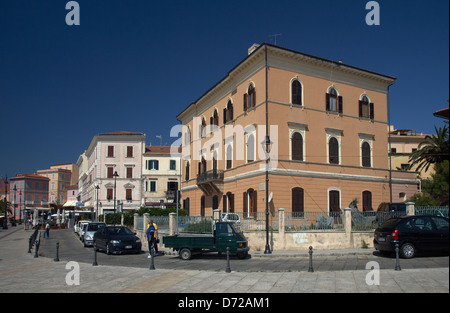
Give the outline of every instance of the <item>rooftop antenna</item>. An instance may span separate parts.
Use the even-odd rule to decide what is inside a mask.
[[[277,45],[277,37],[283,35],[281,34],[272,34],[274,35],[269,35],[269,37],[273,37],[274,43],[274,45]]]
[[[162,146],[162,136],[160,135],[158,135],[154,137],[161,139],[160,140],[160,146]]]

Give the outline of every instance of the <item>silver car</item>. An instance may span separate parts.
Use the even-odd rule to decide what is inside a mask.
[[[93,240],[95,232],[96,232],[101,228],[106,226],[106,224],[102,222],[91,222],[86,225],[86,229],[83,235],[83,242],[85,247],[89,246],[93,246]]]

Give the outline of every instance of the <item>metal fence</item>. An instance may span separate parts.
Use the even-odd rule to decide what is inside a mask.
[[[415,214],[418,215],[434,215],[438,216],[449,217],[449,207],[447,206],[416,206],[415,209]]]
[[[154,223],[156,223],[159,232],[168,232],[169,230],[169,216],[150,216],[149,219],[152,219]],[[139,231],[145,230],[147,227],[147,225],[143,225],[144,223],[144,217],[142,216],[137,216],[136,218],[136,222],[135,229]]]
[[[352,211],[352,231],[369,231],[374,230],[380,225],[387,220],[391,218],[395,218],[405,216],[407,215],[406,211],[402,212],[378,212],[374,211],[362,212],[358,212]],[[440,216],[449,217],[449,207],[442,207],[420,206],[415,206],[415,215],[433,215]]]
[[[343,216],[343,212],[284,212],[285,220],[285,232],[311,231],[344,231]]]
[[[295,212],[284,212],[284,223],[285,231],[289,232],[306,231],[313,231],[317,230],[326,231],[340,231],[344,229],[343,222],[343,212],[303,212],[299,213]],[[237,213],[240,217],[240,229],[245,232],[254,231],[262,231],[266,230],[266,212],[257,212],[250,214],[239,212]],[[271,212],[269,215],[269,230],[278,231],[279,229],[279,217],[278,213]]]
[[[191,233],[208,234],[212,233],[214,221],[212,217],[196,216],[178,216],[178,233]]]
[[[284,212],[284,226],[286,232],[311,231],[344,231],[344,212]],[[352,231],[373,231],[382,223],[391,218],[406,216],[406,212],[379,212],[373,211],[361,212],[353,209],[352,214]],[[178,233],[211,233],[214,221],[212,217],[196,216],[178,216]],[[239,228],[245,232],[262,231],[266,230],[266,212],[255,212],[250,214],[246,212],[235,212],[240,218]],[[415,215],[433,215],[449,217],[449,206],[445,207],[415,206]],[[152,216],[151,218],[157,225],[160,232],[169,232],[169,216]],[[269,231],[278,231],[279,223],[279,216],[278,212],[269,212]],[[143,230],[143,217],[138,215],[137,219],[136,230]]]

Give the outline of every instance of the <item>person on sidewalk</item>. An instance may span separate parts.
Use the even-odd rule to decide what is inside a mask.
[[[45,231],[43,237],[44,238],[48,237],[47,238],[47,239],[49,238],[49,234],[50,226],[49,222],[47,222],[45,227]]]
[[[148,231],[149,226],[150,226],[152,222],[152,224],[154,228],[154,234],[153,247],[155,251],[155,256],[159,255],[158,245],[159,241],[159,238],[157,224],[150,220],[147,226],[147,230],[145,231]],[[150,245],[149,247],[149,255],[150,253]]]
[[[155,248],[154,247],[155,239],[155,228],[152,220],[149,220],[147,227],[146,236],[147,236],[149,252],[148,258],[151,258],[151,249]]]

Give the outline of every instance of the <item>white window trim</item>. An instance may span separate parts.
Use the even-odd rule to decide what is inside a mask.
[[[330,206],[330,191],[338,191],[339,193],[339,206],[342,210],[342,193],[340,189],[336,187],[329,187],[327,191],[327,203],[328,213],[329,215],[331,211]]]
[[[370,167],[364,167],[367,168],[372,168],[374,167],[373,160],[373,137],[370,138],[361,136],[361,134],[360,133],[359,144],[359,158],[360,166],[363,167],[362,160],[362,146],[364,142],[367,142],[369,144],[370,148]]]
[[[303,160],[300,162],[305,162],[306,160],[306,131],[308,127],[308,125],[299,124],[297,123],[288,123],[289,127],[289,160],[293,161],[292,156],[292,138],[293,134],[297,132],[301,134],[303,140],[302,145],[303,143]]]
[[[336,130],[326,129],[326,154],[326,162],[327,164],[336,165],[342,165],[342,159],[341,161],[342,155],[341,147],[342,143],[342,131]],[[330,157],[329,148],[329,142],[332,137],[336,138],[338,142],[339,164],[333,164],[329,162],[329,155]]]

